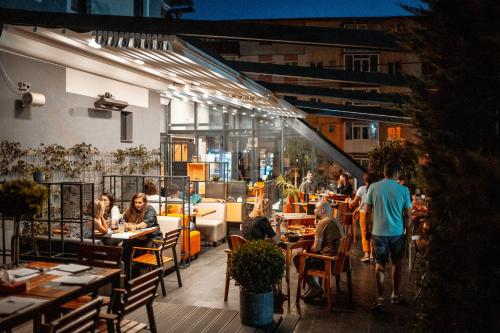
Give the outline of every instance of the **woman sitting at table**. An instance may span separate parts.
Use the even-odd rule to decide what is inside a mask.
[[[259,199],[256,203],[252,211],[245,220],[242,224],[242,237],[248,240],[261,240],[267,237],[273,240],[276,245],[280,242],[280,238],[275,232],[272,228],[269,222],[268,217],[271,211],[270,208],[270,199]]]
[[[91,239],[94,232],[94,230],[102,234],[108,234],[108,225],[104,217],[104,206],[103,202],[99,199],[95,199],[93,202],[89,202],[86,213],[84,219],[86,220],[83,224],[83,230],[78,223],[71,223],[69,228],[71,236],[77,238],[81,238],[82,234],[84,239]],[[93,224],[91,219],[89,222],[90,215],[92,216],[92,207],[93,209]]]
[[[121,219],[121,215],[119,209],[115,204],[114,206],[114,197],[109,193],[106,192],[101,195],[101,200],[104,205],[104,217],[106,220],[109,227],[115,226],[120,220]]]
[[[337,193],[340,194],[344,195],[348,195],[350,196],[353,192],[353,188],[351,184],[347,175],[345,174],[340,174],[337,186]]]
[[[143,247],[147,247],[150,245],[151,239],[156,238],[160,239],[162,235],[158,224],[156,210],[150,205],[148,205],[148,201],[146,195],[140,192],[133,196],[128,209],[124,215],[124,219],[126,222],[127,229],[131,230],[155,227],[157,227],[157,230],[144,236],[132,239],[126,240],[123,243],[123,258],[124,262],[130,262],[132,249],[134,246]]]

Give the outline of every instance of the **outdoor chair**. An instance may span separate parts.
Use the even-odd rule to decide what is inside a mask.
[[[176,272],[179,287],[182,287],[182,283],[179,269],[179,265],[176,250],[181,229],[175,229],[175,230],[165,233],[163,240],[153,240],[153,247],[133,247],[131,257],[132,262],[140,264],[146,265],[151,269],[154,267],[162,269],[163,273],[160,282],[163,297],[166,297],[166,290],[163,278],[167,272],[164,268],[165,264],[172,261],[175,263],[173,268]],[[164,255],[164,250],[172,249],[172,257]],[[134,257],[136,250],[146,251],[146,253]]]
[[[227,302],[229,289],[229,286],[231,278],[230,271],[231,259],[232,251],[237,250],[242,245],[247,242],[244,238],[238,235],[231,235],[227,237],[229,249],[223,250],[226,252],[227,256],[227,263],[225,280],[224,301]]]
[[[81,243],[79,246],[78,259],[78,263],[84,265],[96,267],[111,268],[121,268],[122,247],[118,247],[98,245]],[[79,308],[90,301],[97,296],[97,290],[91,295],[84,295],[62,305],[62,311],[65,312]],[[103,304],[106,305],[109,303],[109,297],[103,297]],[[123,274],[120,278],[124,278]]]
[[[96,298],[75,310],[70,312],[62,317],[51,322],[43,324],[41,332],[44,333],[66,333],[93,332],[95,331],[100,319],[100,310],[103,303],[102,298]]]
[[[328,311],[331,311],[333,302],[331,284],[331,276],[335,276],[337,290],[339,290],[340,274],[345,271],[347,278],[347,284],[348,288],[349,302],[352,302],[352,283],[351,268],[349,254],[351,243],[351,239],[348,235],[341,238],[339,245],[338,251],[336,256],[328,256],[304,252],[299,253],[300,257],[299,274],[297,289],[296,301],[298,304],[301,294],[302,285],[306,274],[309,276],[317,277],[324,280]],[[319,259],[324,261],[324,270],[317,270],[309,269],[305,273],[305,263],[307,258],[312,258]]]
[[[96,332],[107,332],[111,333],[118,332],[138,332],[147,327],[146,323],[141,323],[124,319],[125,316],[145,305],[149,324],[149,330],[153,333],[157,332],[153,308],[153,302],[157,295],[156,292],[159,282],[163,276],[163,270],[159,268],[133,279],[129,280],[126,284],[124,289],[118,288],[113,289],[111,300],[106,313],[101,314],[101,321]]]

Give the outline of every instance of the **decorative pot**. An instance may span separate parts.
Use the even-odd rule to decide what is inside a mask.
[[[45,181],[45,174],[41,171],[35,171],[37,172],[33,172],[33,178],[35,182],[40,183]]]
[[[274,292],[260,293],[245,292],[240,289],[240,312],[241,322],[243,325],[254,326],[265,326],[271,324],[273,320],[274,304]]]

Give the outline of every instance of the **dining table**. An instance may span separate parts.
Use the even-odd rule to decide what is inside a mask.
[[[284,235],[281,236],[281,240],[278,246],[283,249],[285,253],[285,272],[286,294],[281,290],[282,293],[286,295],[288,302],[289,307],[290,305],[290,274],[290,269],[292,264],[293,258],[293,250],[302,250],[310,248],[313,245],[315,233],[315,228],[306,227],[304,226],[297,225],[293,226],[289,226],[287,231],[297,231],[301,236],[296,239],[290,239]]]
[[[11,295],[4,295],[0,296],[0,305],[12,304],[12,306],[21,305],[20,309],[11,313],[3,313],[0,317],[0,332],[4,331],[9,332],[15,327],[33,320],[33,332],[41,332],[42,318],[49,320],[59,315],[60,306],[80,296],[90,294],[97,297],[97,292],[100,287],[110,284],[114,287],[119,287],[120,283],[120,274],[121,270],[117,268],[109,268],[86,266],[83,271],[73,273],[59,270],[60,263],[37,261],[22,263],[21,269],[34,270],[33,274],[21,278],[26,284],[25,289]],[[81,279],[81,283],[68,283],[68,276],[74,277],[73,281]],[[20,268],[14,268],[15,271]]]

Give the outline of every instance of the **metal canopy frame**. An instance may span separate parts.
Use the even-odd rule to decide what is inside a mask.
[[[3,8],[0,12],[0,23],[5,24],[10,24],[56,28],[62,27],[77,31],[90,31],[96,29],[124,31],[133,31],[139,33],[153,34],[164,33],[201,38],[213,38],[233,40],[243,40],[323,46],[380,50],[399,52],[403,51],[397,44],[395,37],[387,33],[380,31],[298,26],[287,26],[271,24],[256,24],[251,22],[231,21],[181,20],[174,20],[169,17],[165,18],[128,17],[121,16],[80,14],[45,12],[35,12]]]
[[[403,75],[393,75],[375,72],[360,72],[332,69],[285,65],[264,63],[233,61],[226,61],[226,64],[237,71],[255,74],[263,74],[279,76],[302,78],[341,82],[345,82],[372,85],[379,85],[405,87],[409,86],[409,82]]]
[[[288,84],[273,83],[261,81],[256,82],[277,94],[311,96],[321,98],[333,98],[357,101],[368,102],[383,104],[403,104],[408,102],[408,98],[399,94],[393,94],[370,92],[320,87]]]

